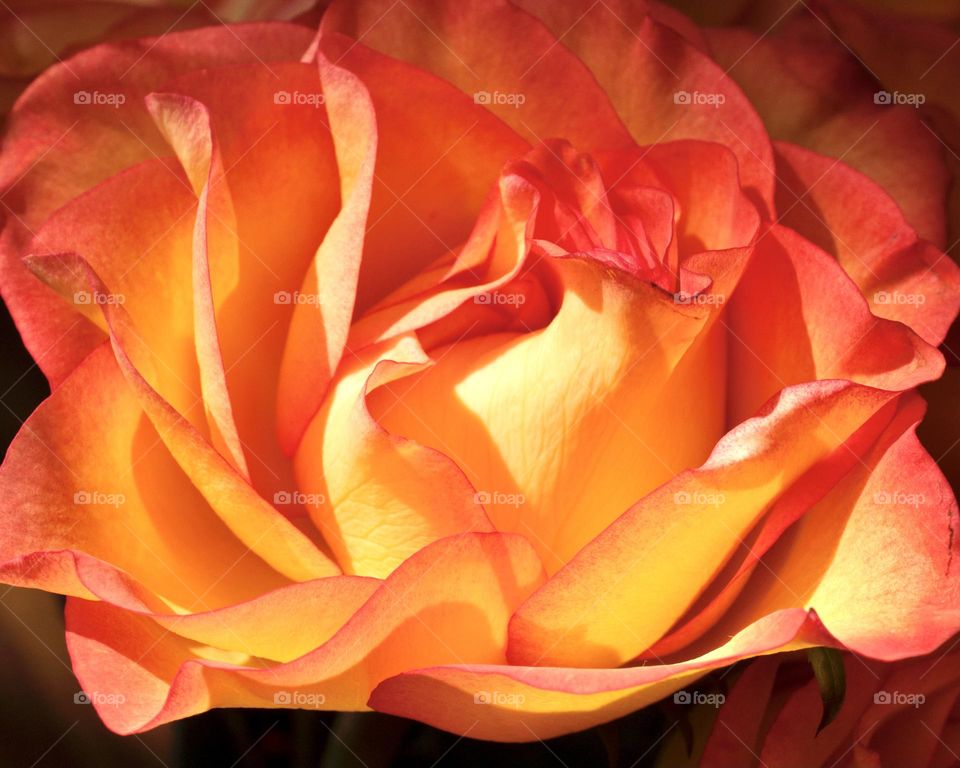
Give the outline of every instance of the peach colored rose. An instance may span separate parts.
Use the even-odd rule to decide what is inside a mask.
[[[217,27],[95,47],[42,74],[14,107],[1,157],[3,296],[53,391],[22,428],[1,469],[0,578],[67,595],[67,640],[77,677],[111,730],[134,733],[217,706],[377,709],[487,740],[524,741],[579,730],[649,704],[738,659],[828,644],[886,662],[931,652],[960,629],[955,499],[913,432],[925,408],[914,388],[941,375],[940,344],[960,304],[958,268],[944,255],[946,170],[912,108],[874,104],[868,84],[855,79],[849,109],[820,129],[816,89],[773,78],[783,100],[782,124],[766,108],[778,94],[750,86],[750,70],[727,75],[692,22],[658,4],[373,1],[332,3],[318,31],[290,23]],[[846,78],[844,64],[808,51],[809,63]],[[776,75],[776,54],[760,47],[757,69]],[[733,35],[723,57],[750,43]]]

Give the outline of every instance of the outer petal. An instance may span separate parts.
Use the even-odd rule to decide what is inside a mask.
[[[691,661],[671,665],[608,669],[544,668],[485,665],[450,665],[414,670],[383,681],[375,690],[369,704],[377,710],[421,720],[447,730],[480,738],[508,742],[542,740],[609,721],[660,699],[694,681],[709,670],[728,665],[742,657],[829,643],[830,639],[820,631],[818,623],[801,611],[785,611],[768,617],[735,636],[717,650]]]
[[[318,74],[316,64],[271,63],[269,71],[260,63],[223,68],[214,79],[206,70],[175,77],[160,88],[201,103],[208,114],[225,175],[214,182],[207,204],[207,240],[216,324],[233,414],[253,484],[267,499],[292,490],[294,482],[287,457],[277,444],[277,378],[284,342],[295,305],[290,300],[302,286],[304,276],[338,208],[338,171]],[[306,515],[299,505],[285,506],[285,514],[294,517]],[[178,154],[190,167],[193,151],[179,150]],[[281,103],[296,94],[308,103]],[[264,179],[270,179],[270,195],[263,195]],[[316,311],[316,303],[305,308]]]
[[[34,230],[56,208],[120,170],[166,152],[165,143],[143,107],[142,98],[172,76],[189,70],[229,65],[254,59],[269,63],[281,59],[296,60],[309,43],[310,31],[293,25],[252,25],[231,30],[221,27],[168,35],[157,39],[106,45],[94,48],[48,70],[29,87],[11,114],[0,161],[0,192],[4,208],[3,269],[0,273],[0,290],[23,334],[27,347],[56,384],[99,341],[90,324],[70,314],[48,289],[41,288],[17,262],[27,242],[26,233]],[[83,93],[122,98],[120,106],[81,104]]]
[[[902,391],[939,377],[945,365],[941,353],[903,325],[873,316],[855,284],[829,256],[793,232],[777,224],[758,241],[756,257],[751,262],[733,298],[727,327],[730,334],[730,362],[729,417],[734,424],[750,415],[784,386],[828,379],[844,379],[883,389]]]
[[[334,1],[323,18],[322,32],[343,32],[376,49],[438,75],[476,99],[532,143],[559,136],[584,149],[630,147],[631,139],[608,99],[582,62],[564,48],[541,22],[505,0],[467,0],[458,3],[415,0],[396,5],[389,0]]]
[[[778,169],[778,209],[783,223],[799,232],[835,257],[857,284],[876,316],[905,323],[930,343],[936,345],[942,341],[960,306],[960,271],[950,258],[917,236],[893,201],[884,190],[845,164],[788,143],[778,142],[776,146]]]
[[[381,680],[424,663],[474,661],[481,663],[502,663],[507,619],[514,608],[542,579],[542,568],[531,548],[520,537],[497,534],[470,534],[440,541],[418,553],[393,573],[341,629],[320,647],[292,662],[260,670],[234,664],[235,657],[226,657],[165,632],[152,620],[97,603],[71,599],[67,608],[68,645],[78,677],[85,690],[124,695],[125,701],[117,707],[95,703],[105,723],[114,731],[125,733],[140,731],[217,706],[297,707],[348,710],[364,709],[370,690]]]
[[[0,548],[0,575],[5,582],[93,598],[94,590],[121,603],[137,602],[154,593],[153,608],[209,609],[245,599],[288,582],[245,548],[215,516],[167,452],[113,358],[109,345],[103,345],[90,355],[27,421],[10,448],[0,473],[4,534]]]
[[[923,412],[923,402],[911,394],[900,405],[897,414],[873,448],[762,557],[763,568],[758,568],[730,613],[714,627],[705,644],[774,611],[799,605],[815,609],[829,632],[853,652],[889,661],[930,652],[960,630],[960,591],[955,574],[959,544],[954,533],[958,524],[957,506],[945,478],[917,440],[913,431]]]
[[[256,492],[183,416],[166,401],[140,372],[148,353],[138,339],[129,317],[120,303],[103,303],[101,308],[109,329],[113,350],[121,370],[140,400],[141,405],[174,457],[219,516],[245,544],[279,571],[296,581],[334,574],[340,570],[312,541],[259,496]],[[47,280],[63,285],[80,284],[93,294],[107,294],[105,286],[89,265],[78,256],[35,258],[30,265]]]
[[[922,237],[943,248],[945,235],[944,202],[949,178],[943,163],[943,147],[920,121],[915,108],[874,104],[877,84],[815,18],[788,28],[785,33],[760,36],[745,30],[709,30],[708,37],[711,54],[747,94],[773,139],[790,141],[842,161],[870,177],[889,193]]]

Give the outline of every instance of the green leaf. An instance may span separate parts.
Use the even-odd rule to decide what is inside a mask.
[[[845,694],[845,673],[842,653],[837,649],[822,647],[818,647],[807,650],[808,660],[812,668],[818,684],[823,705],[823,715],[817,730],[817,734],[833,721],[843,705]]]

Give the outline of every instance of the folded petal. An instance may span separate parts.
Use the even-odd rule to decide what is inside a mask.
[[[845,164],[789,143],[777,142],[778,186],[778,206],[782,222],[833,255],[857,284],[875,315],[904,323],[932,345],[941,342],[960,308],[960,271],[951,259],[929,243],[920,239],[891,198],[882,188]]]
[[[320,52],[317,58],[326,110],[337,155],[342,206],[327,232],[308,269],[299,294],[311,298],[310,303],[294,305],[286,339],[277,388],[277,416],[280,445],[287,454],[292,454],[304,430],[319,407],[326,389],[339,363],[350,327],[356,295],[371,197],[377,146],[377,128],[373,105],[368,92],[356,76],[332,63]]]
[[[787,388],[759,414],[724,435],[702,467],[681,473],[643,498],[596,537],[519,609],[511,623],[509,657],[514,664],[608,666],[624,663],[647,649],[669,629],[717,572],[772,502],[813,464],[829,454],[895,395],[845,382],[819,382]]]
[[[9,449],[0,474],[4,535],[0,547],[0,578],[9,583],[91,598],[97,593],[128,605],[150,599],[153,609],[206,610],[242,600],[289,582],[246,548],[217,517],[170,456],[105,344],[92,353],[29,418]]]
[[[756,252],[732,299],[727,327],[730,337],[730,418],[734,424],[747,417],[783,387],[809,381],[842,379],[884,389],[902,391],[939,377],[945,364],[939,352],[903,324],[875,317],[857,286],[832,257],[792,231],[776,224],[757,241]]]
[[[532,549],[521,537],[498,534],[469,534],[443,540],[423,549],[394,572],[329,640],[295,661],[259,669],[246,663],[244,658],[195,644],[163,629],[154,620],[99,603],[70,599],[67,609],[68,645],[76,674],[85,690],[121,695],[119,705],[92,700],[107,726],[120,734],[140,731],[217,706],[295,707],[362,711],[373,687],[387,677],[429,663],[502,663],[507,621],[512,610],[542,579],[542,568]],[[277,608],[285,607],[281,600],[274,601]]]
[[[431,364],[413,336],[405,336],[368,348],[344,362],[321,410],[308,428],[294,456],[299,489],[313,498],[309,511],[347,573],[384,577],[410,556],[437,539],[465,531],[493,529],[481,505],[477,503],[475,490],[459,467],[443,451],[388,432],[370,416],[367,399],[374,390]]]
[[[417,374],[379,388],[371,397],[371,412],[383,427],[441,451],[453,459],[468,477],[497,528],[529,535],[552,573],[637,499],[682,469],[702,463],[722,431],[724,393],[699,372],[706,365],[723,366],[723,332],[716,322],[723,297],[730,291],[745,263],[747,251],[727,251],[706,255],[698,271],[716,276],[710,304],[684,305],[659,288],[583,255],[540,259],[544,284],[556,286],[559,308],[547,327],[467,337],[435,352],[436,363]],[[666,423],[681,405],[697,428],[695,434],[668,429]]]
[[[477,738],[509,742],[541,740],[604,723],[652,703],[693,682],[711,669],[726,666],[741,658],[831,642],[804,611],[784,611],[761,620],[710,653],[679,664],[612,669],[544,668],[500,665],[452,665],[415,669],[385,680],[374,691],[369,704],[378,711],[415,718],[439,728]]]
[[[150,353],[141,340],[122,303],[106,301],[99,304],[110,333],[111,345],[119,367],[166,446],[200,492],[224,522],[249,548],[291,579],[300,581],[338,573],[339,569],[316,544],[261,497],[213,447],[201,433],[151,385],[141,372],[147,365]],[[74,255],[33,258],[30,263],[33,270],[52,283],[64,286],[81,284],[92,295],[109,295],[102,281],[88,263]]]

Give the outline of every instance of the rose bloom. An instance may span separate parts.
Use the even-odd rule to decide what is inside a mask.
[[[876,84],[802,40],[773,48],[751,32],[731,33],[724,49],[675,10],[632,2],[334,2],[318,29],[280,23],[210,28],[94,47],[43,73],[13,108],[1,158],[3,295],[53,393],[24,424],[1,469],[0,578],[67,595],[67,642],[77,679],[110,729],[130,734],[218,706],[376,709],[484,740],[527,741],[586,728],[648,705],[739,659],[827,644],[885,662],[932,652],[959,629],[957,506],[942,474],[914,435],[925,408],[914,388],[942,374],[941,342],[960,304],[958,269],[946,255],[944,150],[910,105],[874,103]],[[844,86],[844,109],[823,123],[816,88],[835,81]]]
[[[891,664],[880,664],[845,653],[843,661],[846,689],[843,703],[831,722],[821,727],[822,704],[819,689],[805,661],[785,655],[755,661],[733,683],[723,698],[702,694],[703,703],[692,711],[692,755],[683,739],[672,733],[657,763],[662,767],[745,768],[760,764],[769,768],[873,768],[877,766],[908,766],[912,768],[949,768],[957,764],[960,741],[958,702],[960,695],[960,655],[955,650]]]

